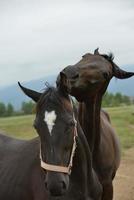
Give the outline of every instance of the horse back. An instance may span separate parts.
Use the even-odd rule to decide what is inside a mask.
[[[31,182],[33,176],[32,172],[36,170],[37,172],[37,167],[35,166],[39,166],[39,161],[38,157],[39,153],[39,141],[38,139],[34,139],[29,141],[20,140],[16,139],[0,134],[0,187],[0,199],[9,200],[33,200],[33,193],[32,188],[33,184]],[[36,179],[38,183],[39,175]]]

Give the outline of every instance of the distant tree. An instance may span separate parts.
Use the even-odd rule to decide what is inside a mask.
[[[106,92],[103,97],[103,98],[102,106],[104,107],[108,107],[113,105],[114,95],[111,93]]]
[[[12,104],[10,103],[8,103],[6,110],[6,116],[12,116],[14,113],[14,108]]]
[[[123,97],[121,93],[116,93],[115,96],[115,103],[117,106],[121,104],[122,102],[123,104]]]
[[[32,114],[33,112],[34,106],[35,104],[31,101],[27,102],[23,102],[21,108],[22,112],[25,114]]]
[[[125,105],[130,105],[132,102],[131,98],[125,95],[123,95],[120,93],[119,92],[115,94],[110,93],[106,92],[104,95],[102,103],[103,108],[104,107],[108,107],[119,106],[124,104]]]
[[[0,117],[4,117],[6,114],[6,107],[4,103],[0,102]]]
[[[131,104],[131,100],[130,97],[129,97],[125,95],[123,97],[123,101],[126,105],[130,105]]]

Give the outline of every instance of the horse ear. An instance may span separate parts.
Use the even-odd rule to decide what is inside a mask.
[[[94,50],[94,55],[99,55],[99,48],[98,48]]]
[[[18,84],[19,86],[25,94],[36,102],[39,100],[42,93],[37,92],[33,90],[23,87],[20,83],[19,81]]]
[[[67,78],[66,74],[64,72],[60,72],[60,81],[62,85],[67,86],[68,81]]]
[[[63,71],[61,72],[60,73],[58,76],[56,83],[58,88],[61,90],[66,93],[68,89],[68,80],[66,75]]]
[[[113,76],[117,77],[116,78],[122,79],[131,78],[129,77],[134,76],[134,72],[128,72],[121,69],[116,65],[114,63],[113,70]]]

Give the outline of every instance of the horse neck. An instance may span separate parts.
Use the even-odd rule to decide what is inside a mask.
[[[89,182],[92,182],[92,166],[91,155],[89,147],[86,139],[84,133],[83,135],[82,130],[81,128],[81,132],[78,137],[76,152],[74,158],[72,171],[71,178],[73,183],[78,184],[79,189],[82,195],[83,193],[85,197],[88,196],[89,192],[90,188],[91,190],[91,184],[89,190]],[[79,125],[78,125],[79,127],[81,126]],[[76,188],[75,189],[76,191]]]
[[[79,119],[81,126],[82,127],[87,139],[88,143],[90,147],[91,152],[96,152],[100,142],[100,111],[101,107],[102,97],[101,95],[96,95],[95,97],[91,98],[90,97],[85,101],[84,102],[79,104]]]

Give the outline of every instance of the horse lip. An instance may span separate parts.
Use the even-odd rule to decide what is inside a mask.
[[[50,195],[50,196],[56,199],[61,197],[65,194],[53,194],[55,195],[51,194]]]
[[[56,199],[61,197],[65,195],[66,192],[65,191],[61,192],[59,195],[59,193],[55,194],[57,193],[53,194],[50,192],[49,191],[49,195],[55,199],[56,200]]]

